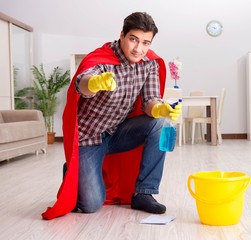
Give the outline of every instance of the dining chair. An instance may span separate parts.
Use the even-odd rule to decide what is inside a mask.
[[[165,88],[163,98],[164,101],[167,101],[171,99],[182,99],[182,89],[176,88]],[[183,122],[182,111],[179,117],[175,123],[177,124],[178,128],[178,136],[179,146],[183,145],[182,144],[182,138],[185,145],[185,130]]]
[[[224,100],[225,99],[226,89],[224,88],[222,88],[220,96],[218,101],[217,108],[217,133],[218,143],[221,144],[222,142],[222,137],[220,128],[221,122],[222,113]],[[192,119],[192,144],[194,144],[194,140],[195,130],[196,124],[203,124],[201,123],[207,124],[211,124],[211,118],[209,117],[197,117]]]
[[[187,137],[194,142],[194,138],[192,138],[192,125],[193,119],[198,118],[204,117],[205,115],[205,107],[203,106],[190,106],[188,107],[187,116],[185,117],[183,117],[183,121],[185,126],[186,126],[187,132]],[[201,90],[193,90],[195,91],[190,92],[190,96],[203,96],[205,95],[205,91]],[[200,124],[197,124],[197,128],[199,128],[199,132],[201,137],[202,142],[204,140],[203,133],[202,123],[198,123]],[[194,130],[195,131],[196,129],[196,125]],[[195,137],[195,132],[194,135]]]

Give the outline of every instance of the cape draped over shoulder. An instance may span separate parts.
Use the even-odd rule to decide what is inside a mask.
[[[79,164],[78,135],[78,120],[77,118],[78,102],[80,95],[76,92],[74,84],[76,77],[85,70],[99,64],[120,64],[120,61],[111,48],[109,47],[110,43],[106,43],[101,47],[88,54],[81,62],[72,80],[67,93],[67,99],[63,115],[63,125],[64,149],[67,167],[67,171],[57,194],[57,199],[55,203],[52,207],[48,207],[46,211],[42,215],[43,219],[49,220],[66,214],[72,211],[75,207],[77,202],[78,188],[78,168]],[[139,169],[143,146],[137,148],[126,152],[107,155],[105,158],[102,171],[106,187],[106,199],[105,204],[129,204],[131,200],[131,196],[134,191],[136,179],[138,175]],[[152,50],[148,50],[147,57],[151,60],[156,59],[159,64],[160,96],[163,96],[165,84],[166,70],[164,60],[157,55]],[[133,117],[139,115],[144,114],[141,110],[141,98],[138,96],[134,109],[128,117]]]

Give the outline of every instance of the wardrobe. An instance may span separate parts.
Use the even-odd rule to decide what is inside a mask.
[[[5,14],[0,12],[0,55],[0,110],[8,110],[15,109],[15,92],[19,89],[31,86],[32,78],[31,70],[30,70],[33,63],[32,40],[32,36],[33,28]]]

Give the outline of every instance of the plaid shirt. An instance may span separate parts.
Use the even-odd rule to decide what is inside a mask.
[[[110,45],[122,64],[116,65],[100,64],[88,69],[76,77],[75,85],[77,92],[81,95],[78,104],[78,121],[79,143],[80,146],[85,146],[98,145],[102,143],[102,133],[105,132],[112,135],[116,130],[119,124],[125,120],[133,108],[138,96],[141,94],[143,104],[142,111],[148,102],[155,100],[162,101],[160,97],[159,84],[159,67],[156,60],[150,60],[146,57],[137,63],[130,64],[120,48],[119,41],[115,41]],[[97,75],[104,72],[113,72],[115,75],[114,79],[115,79],[117,86],[115,91],[100,91],[91,96],[84,96],[79,90],[78,85],[80,80],[83,75]]]

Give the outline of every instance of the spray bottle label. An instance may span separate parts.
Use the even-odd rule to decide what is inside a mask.
[[[163,126],[161,132],[159,144],[159,149],[162,151],[168,152],[172,152],[174,149],[176,141],[176,127],[171,125],[167,126]]]

